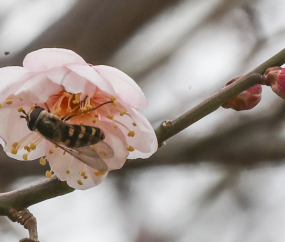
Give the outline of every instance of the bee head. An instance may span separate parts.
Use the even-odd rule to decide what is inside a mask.
[[[41,115],[42,111],[45,111],[45,109],[41,107],[37,106],[35,106],[33,110],[31,110],[28,114],[23,110],[21,111],[25,114],[20,116],[21,118],[25,118],[27,122],[28,128],[32,131],[34,131],[36,129],[36,125],[40,116],[40,113]]]

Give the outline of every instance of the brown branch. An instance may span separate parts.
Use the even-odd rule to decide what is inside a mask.
[[[279,66],[285,63],[285,49],[284,49],[242,78],[219,92],[173,121],[169,127],[165,127],[165,125],[160,125],[156,130],[157,137],[159,142],[160,143],[173,136],[188,126],[202,118],[215,110],[226,101],[230,98],[247,89],[251,86],[255,85],[260,82],[260,76],[267,68],[278,65]],[[65,182],[60,181],[55,177],[54,177],[27,188],[11,192],[0,194],[0,215],[8,215],[9,208],[13,208],[17,210],[21,210],[39,202],[68,193],[75,189],[69,188]]]

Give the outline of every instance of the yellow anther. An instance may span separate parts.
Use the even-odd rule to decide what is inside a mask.
[[[16,148],[18,146],[18,142],[14,142],[12,145],[12,147]]]
[[[57,107],[55,111],[58,116],[61,114],[61,107]]]
[[[2,104],[0,102],[0,108],[2,108]]]
[[[116,125],[114,125],[114,128],[117,129],[119,127]]]
[[[93,116],[96,118],[100,117],[96,114]]]
[[[26,162],[28,160],[27,157],[28,159],[28,154],[23,154],[23,158]]]
[[[70,113],[72,111],[71,107],[68,107],[66,110],[67,113]]]
[[[36,148],[36,144],[32,143],[30,143],[30,148],[31,150],[35,150]]]
[[[23,108],[21,107],[20,106],[17,110],[18,112],[22,112]]]
[[[88,110],[87,107],[82,107],[81,109],[80,107],[80,112],[86,112]]]
[[[18,150],[17,148],[13,147],[11,149],[11,153],[13,154],[17,154]]]
[[[116,100],[116,96],[112,96],[110,99],[111,101],[115,101]]]
[[[24,149],[28,151],[29,153],[30,151],[31,150],[29,146],[24,146]]]
[[[122,116],[127,113],[126,110],[124,110],[124,109],[120,111],[120,116]]]
[[[70,174],[70,170],[66,170],[66,174]]]
[[[54,152],[51,150],[49,150],[49,154],[53,154]]]
[[[88,104],[86,106],[87,109],[92,109],[94,107],[92,105]]]
[[[82,177],[85,179],[86,179],[89,177],[87,176]]]
[[[135,131],[129,131],[128,134],[129,137],[134,137],[135,135]]]
[[[5,103],[9,105],[12,104],[12,98],[7,98],[5,102]]]
[[[47,178],[51,178],[52,174],[52,172],[50,171],[46,171],[46,176]]]
[[[81,174],[80,175],[84,177],[85,176],[86,176],[85,172],[81,172]]]
[[[118,103],[115,101],[114,100],[111,104],[114,106],[118,106]]]
[[[40,164],[42,165],[46,165],[46,161],[42,156],[39,161]]]
[[[108,113],[107,118],[112,119],[114,118],[114,115],[110,114],[109,115]]]
[[[134,151],[134,147],[130,146],[129,147],[128,145],[127,150],[131,152]]]
[[[91,121],[94,123],[96,123],[96,120]]]
[[[84,185],[83,184],[81,180],[79,180],[76,182],[80,185]]]
[[[137,126],[137,125],[134,121],[133,126]]]
[[[106,171],[102,171],[98,170],[97,172],[94,172],[94,175],[97,176],[103,175],[107,172]]]
[[[78,100],[73,100],[72,103],[75,104],[75,105],[80,103],[80,101]]]
[[[70,97],[73,95],[67,92],[64,92],[63,94],[64,96],[69,98]]]
[[[64,151],[63,154],[64,156],[66,153],[66,151]]]

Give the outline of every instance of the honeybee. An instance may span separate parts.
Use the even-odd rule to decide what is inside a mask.
[[[86,125],[79,125],[66,123],[66,121],[73,117],[84,113],[74,114],[66,118],[59,118],[40,106],[35,106],[34,109],[27,113],[23,109],[22,111],[25,115],[19,116],[26,119],[28,127],[31,131],[35,131],[41,134],[46,139],[78,159],[87,165],[97,170],[104,171],[108,170],[108,167],[102,158],[110,158],[114,156],[114,153],[112,149],[108,144],[104,142],[105,134],[100,128]],[[113,101],[109,101],[87,111],[94,110],[101,106]]]

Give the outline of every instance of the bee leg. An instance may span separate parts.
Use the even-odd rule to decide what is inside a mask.
[[[46,102],[45,105],[49,113],[51,112]]]

